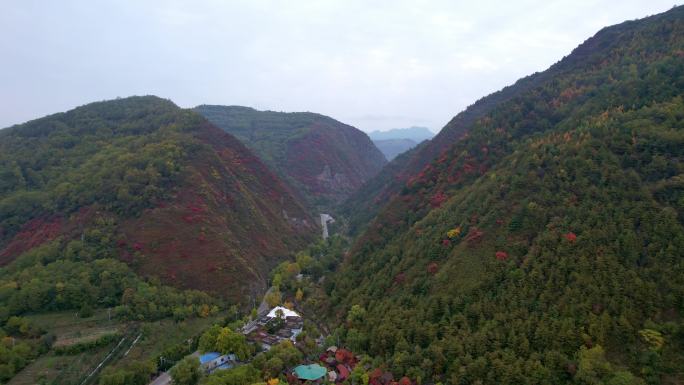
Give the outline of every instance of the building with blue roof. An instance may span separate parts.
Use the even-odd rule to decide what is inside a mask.
[[[209,374],[217,370],[228,369],[233,368],[237,363],[237,357],[233,354],[229,354],[223,355],[218,352],[208,352],[201,355],[199,359],[201,368],[208,374]]]

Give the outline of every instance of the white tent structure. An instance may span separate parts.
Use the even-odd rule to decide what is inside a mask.
[[[296,312],[281,306],[277,306],[272,309],[267,315],[268,318],[273,318],[277,317],[277,311],[280,310],[283,312],[283,316],[284,318],[291,317],[302,317]]]

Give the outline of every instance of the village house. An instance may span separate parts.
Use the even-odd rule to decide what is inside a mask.
[[[294,311],[281,306],[277,306],[270,310],[267,314],[263,315],[243,328],[243,332],[247,337],[248,341],[260,344],[263,349],[268,350],[273,346],[284,340],[289,340],[296,344],[296,337],[303,331],[303,319],[298,313]]]
[[[201,368],[206,374],[210,374],[215,371],[219,370],[228,369],[235,367],[237,362],[237,357],[233,354],[227,354],[223,355],[218,352],[208,352],[202,355],[201,355],[199,359]]]

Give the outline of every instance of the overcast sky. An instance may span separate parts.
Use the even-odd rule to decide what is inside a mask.
[[[322,0],[245,1],[45,0],[2,0],[0,7],[0,128],[95,101],[135,95],[152,94],[171,99],[183,108],[203,104],[243,105],[279,111],[311,111],[325,114],[367,131],[422,125],[437,132],[449,119],[479,98],[497,90],[523,76],[546,69],[602,27],[666,11],[678,0],[457,1],[453,0],[326,1]]]

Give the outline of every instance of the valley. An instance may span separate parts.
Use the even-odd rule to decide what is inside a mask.
[[[397,385],[573,384],[584,385],[676,385],[684,383],[684,5],[665,12],[602,28],[553,65],[479,99],[454,115],[436,135],[423,126],[369,133],[320,113],[270,111],[241,106],[206,104],[186,108],[158,96],[133,96],[90,103],[0,130],[0,385],[249,385],[308,384]],[[399,118],[368,115],[357,121]]]

